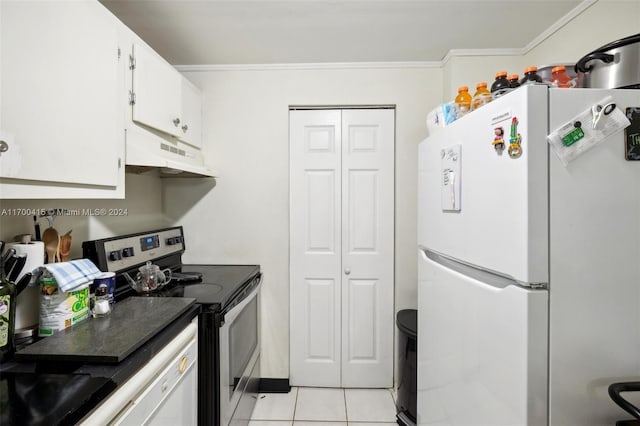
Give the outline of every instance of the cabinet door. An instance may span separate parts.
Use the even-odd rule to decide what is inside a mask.
[[[133,47],[133,55],[135,62],[133,73],[133,91],[135,98],[132,117],[133,121],[146,126],[176,137],[182,133],[180,116],[181,98],[181,75],[169,64],[150,48],[144,45],[135,43]]]
[[[15,180],[41,181],[104,186],[116,186],[118,182],[119,144],[124,144],[122,124],[122,106],[118,104],[118,38],[115,18],[98,2],[35,2],[0,2],[0,32],[2,59],[0,67],[0,138],[8,144],[8,150],[0,154],[0,178],[9,184]]]
[[[200,90],[184,77],[181,77],[182,84],[181,89],[181,122],[180,126],[181,132],[179,139],[184,142],[201,149],[202,143],[202,99]]]

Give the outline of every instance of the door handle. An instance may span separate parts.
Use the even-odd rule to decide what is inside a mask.
[[[345,275],[350,275],[351,271],[350,268],[345,268],[344,271]]]

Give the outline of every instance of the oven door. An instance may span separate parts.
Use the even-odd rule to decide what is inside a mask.
[[[260,335],[259,331],[260,323],[259,315],[260,311],[260,300],[259,295],[260,285],[258,285],[249,292],[244,299],[224,315],[224,322],[220,329],[219,339],[220,343],[220,425],[226,426],[230,424],[243,392],[251,380],[251,373],[258,360],[260,352]]]

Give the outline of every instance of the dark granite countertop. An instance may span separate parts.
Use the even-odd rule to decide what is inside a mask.
[[[119,363],[132,353],[183,313],[196,301],[192,298],[132,297],[117,304],[108,316],[88,319],[68,329],[60,331],[53,335],[17,351],[15,355],[15,360],[30,360],[46,362],[60,362]]]

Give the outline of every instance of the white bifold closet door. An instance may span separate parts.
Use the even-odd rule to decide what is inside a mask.
[[[389,387],[393,386],[394,272],[394,109],[290,110],[290,383],[295,386],[356,387]]]

